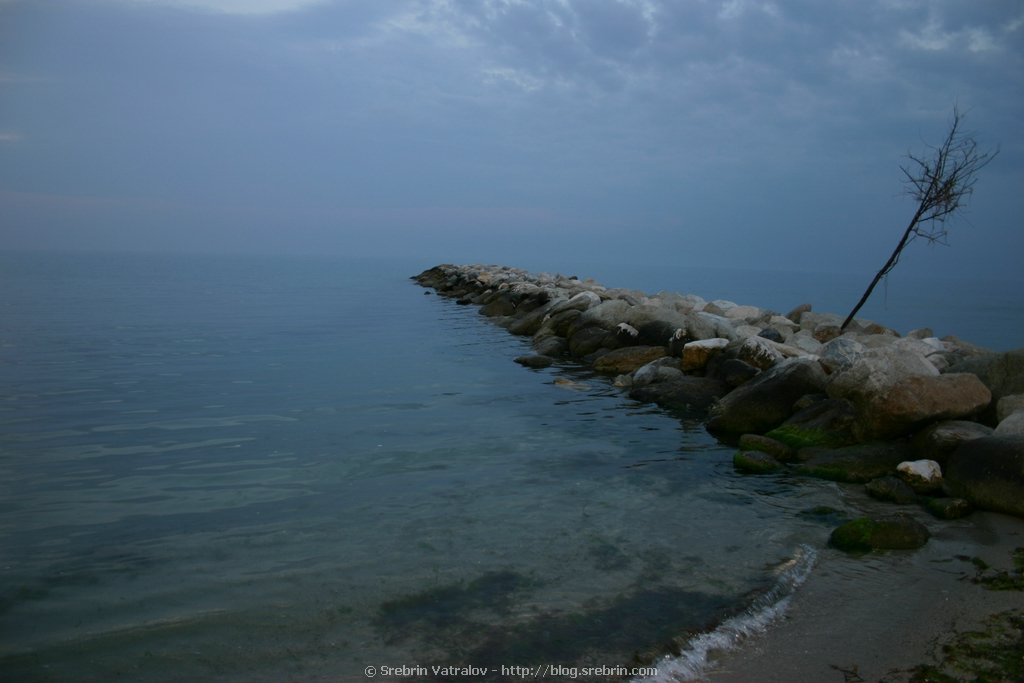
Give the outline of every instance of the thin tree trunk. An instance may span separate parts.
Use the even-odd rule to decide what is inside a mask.
[[[882,268],[874,277],[870,284],[858,302],[841,325],[840,330],[844,331],[854,318],[857,313],[866,302],[881,279],[894,268],[902,251],[908,242],[925,209],[922,203],[907,227],[899,243]]]

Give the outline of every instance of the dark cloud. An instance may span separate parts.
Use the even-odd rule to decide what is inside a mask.
[[[649,238],[665,243],[658,258],[692,256],[698,243],[718,261],[810,260],[828,250],[874,262],[880,243],[905,219],[898,166],[902,154],[942,135],[955,102],[968,111],[968,126],[1003,151],[979,183],[972,224],[982,226],[995,260],[1024,245],[1017,229],[1024,158],[1024,13],[1018,2],[876,0],[826,4],[815,0],[700,2],[657,0],[417,0],[292,3],[253,16],[224,13],[217,0],[193,0],[191,11],[155,0],[87,0],[40,3],[17,0],[0,8],[0,191],[19,221],[18,244],[42,243],[74,230],[76,243],[109,246],[113,238],[159,249],[188,233],[187,244],[274,250],[380,249],[393,244],[459,244],[492,228],[542,236],[558,244],[591,249],[596,236],[628,233],[636,255]]]

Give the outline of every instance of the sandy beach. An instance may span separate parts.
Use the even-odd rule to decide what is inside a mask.
[[[949,522],[920,517],[916,509],[906,509],[928,525],[934,536],[921,550],[879,552],[857,558],[829,548],[821,553],[814,573],[794,596],[784,617],[764,634],[748,640],[737,649],[712,658],[705,679],[714,683],[878,682],[891,683],[909,681],[915,666],[939,663],[943,645],[951,642],[957,633],[985,629],[985,620],[996,613],[1024,609],[1024,591],[992,590],[971,580],[978,575],[978,567],[967,558],[979,558],[991,567],[985,572],[1013,571],[1012,550],[1024,545],[1024,520],[995,513],[977,512],[963,520]]]

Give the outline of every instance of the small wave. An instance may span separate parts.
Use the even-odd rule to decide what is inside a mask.
[[[800,545],[791,558],[776,568],[777,580],[769,590],[758,596],[744,612],[726,620],[711,632],[701,634],[691,639],[680,654],[667,656],[656,664],[657,673],[652,677],[633,679],[632,683],[683,683],[703,680],[710,652],[733,650],[749,637],[765,632],[767,628],[785,613],[792,595],[811,573],[817,557],[816,551],[808,545]]]

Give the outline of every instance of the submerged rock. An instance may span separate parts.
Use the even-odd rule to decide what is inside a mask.
[[[770,454],[759,451],[748,451],[740,450],[734,455],[733,462],[734,466],[738,471],[751,474],[763,474],[773,472],[782,468],[782,464]]]
[[[752,434],[744,434],[739,438],[738,445],[741,451],[758,451],[769,454],[777,460],[783,462],[793,462],[796,458],[796,450],[784,443],[764,435]]]
[[[554,359],[548,356],[536,354],[522,355],[514,359],[515,362],[526,367],[538,369],[549,367],[554,363]]]
[[[857,553],[883,549],[916,549],[926,544],[930,537],[928,529],[918,521],[906,515],[897,515],[892,517],[876,518],[863,517],[849,521],[835,529],[830,536],[829,541],[830,545],[844,551]]]
[[[917,501],[917,495],[910,485],[896,476],[888,475],[867,482],[865,486],[866,491],[872,498],[898,504],[910,504]]]

